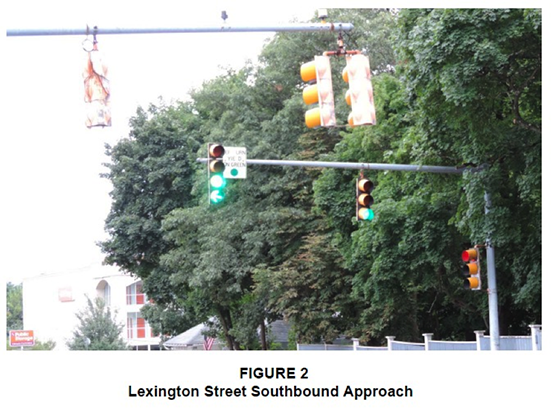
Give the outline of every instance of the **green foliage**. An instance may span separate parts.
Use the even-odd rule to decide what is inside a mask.
[[[35,351],[35,350],[39,351],[44,350],[53,350],[56,346],[56,342],[55,342],[51,340],[44,341],[44,342],[37,339],[35,339],[35,342],[34,346],[24,347],[23,348],[19,347],[12,347],[9,345],[9,341],[7,341],[6,351],[7,350],[31,350]]]
[[[23,311],[22,288],[22,284],[15,285],[8,281],[6,291],[7,291],[6,298],[6,333],[9,337],[9,330],[23,330]]]
[[[105,305],[104,299],[100,298],[91,299],[87,297],[87,307],[76,314],[79,324],[73,333],[72,339],[67,342],[67,345],[70,350],[126,350],[127,346],[121,336],[121,332],[124,326],[121,324],[117,324],[110,308]]]
[[[331,245],[329,235],[317,231],[303,238],[303,242],[295,256],[276,268],[258,269],[255,273],[256,289],[259,294],[264,292],[269,302],[268,307],[277,314],[281,314],[293,323],[293,331],[298,332],[298,342],[304,342],[325,341],[332,342],[347,326],[355,307],[350,299],[350,294],[344,291],[350,286],[350,277],[349,272],[339,266],[338,259],[342,256]]]
[[[223,338],[231,349],[266,349],[258,334],[266,330],[264,325],[282,316],[292,324],[292,337],[299,341],[331,341],[341,335],[359,337],[363,343],[382,344],[389,333],[401,340],[421,340],[422,332],[434,332],[437,338],[472,338],[474,330],[486,329],[488,313],[486,293],[462,291],[458,274],[461,250],[490,238],[496,248],[502,333],[522,333],[528,323],[541,322],[541,18],[540,10],[502,9],[385,10],[377,9],[333,9],[329,20],[353,22],[356,30],[342,36],[347,49],[366,50],[371,59],[377,126],[352,128],[341,125],[348,114],[341,75],[344,59],[332,59],[338,128],[308,130],[302,121],[306,108],[301,97],[300,66],[322,52],[338,47],[336,33],[279,33],[263,48],[257,65],[248,64],[239,71],[229,70],[190,93],[189,102],[138,109],[129,138],[106,150],[111,159],[106,176],[113,184],[113,205],[105,226],[111,238],[101,244],[108,260],[143,278],[145,292],[156,302],[142,311],[155,330],[171,336],[216,315],[218,323],[210,332]],[[373,222],[355,221],[355,182],[358,171],[249,165],[247,180],[228,180],[226,200],[216,206],[207,204],[207,168],[195,160],[206,155],[206,143],[247,147],[248,158],[438,165],[467,167],[483,165],[483,171],[462,176],[415,173],[364,171],[376,184]],[[491,205],[486,216],[484,192],[490,192]]]
[[[110,171],[102,176],[111,180],[114,188],[111,194],[113,201],[105,226],[110,238],[100,244],[108,264],[115,264],[136,275],[142,279],[145,292],[158,304],[168,308],[157,311],[147,309],[146,316],[155,329],[164,334],[176,334],[196,324],[196,317],[189,316],[178,321],[175,314],[192,311],[181,306],[186,290],[172,285],[167,279],[169,274],[159,263],[160,256],[170,248],[163,238],[161,227],[163,218],[173,209],[195,205],[199,199],[195,196],[196,184],[195,169],[192,165],[201,146],[201,141],[198,118],[189,104],[179,103],[173,107],[161,103],[157,106],[151,104],[147,110],[138,107],[136,115],[129,121],[132,128],[129,138],[123,139],[114,147],[107,146],[107,154],[112,161],[106,165]]]
[[[413,158],[431,163],[439,159],[457,164],[483,164],[487,169],[483,173],[464,175],[460,209],[451,221],[474,243],[483,243],[488,236],[497,250],[497,270],[506,273],[498,279],[501,326],[503,332],[524,331],[529,321],[541,321],[541,144],[541,10],[507,9],[408,10],[401,12],[399,22],[399,51],[403,76],[411,91],[410,98],[415,124],[407,145]],[[492,196],[489,215],[484,214],[484,192]]]
[[[193,201],[191,193],[193,173],[189,166],[200,145],[196,137],[196,117],[188,111],[188,107],[182,104],[177,107],[157,106],[151,105],[147,112],[138,108],[137,115],[130,122],[132,130],[129,138],[121,141],[114,147],[107,146],[107,155],[111,157],[112,162],[106,165],[111,171],[103,176],[112,180],[114,189],[111,193],[113,200],[112,208],[106,222],[106,229],[112,239],[101,244],[103,251],[108,254],[107,262],[117,264],[141,277],[158,264],[158,257],[165,248],[165,243],[161,240],[160,223],[163,217],[173,209],[179,206],[186,206]]]

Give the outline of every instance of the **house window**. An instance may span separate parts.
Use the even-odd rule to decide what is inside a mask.
[[[109,284],[104,280],[103,280],[98,284],[97,289],[97,296],[103,298],[105,302],[106,306],[110,306],[111,302],[111,288]]]
[[[126,287],[126,301],[127,305],[143,305],[145,302],[145,295],[142,291],[142,282],[137,282],[133,284]]]
[[[140,339],[146,337],[146,333],[147,327],[145,319],[141,317],[139,313],[136,312],[132,313],[128,313],[127,318],[127,339]]]

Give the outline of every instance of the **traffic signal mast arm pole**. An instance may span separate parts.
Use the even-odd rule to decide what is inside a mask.
[[[470,172],[478,172],[484,170],[486,167],[482,165],[477,167],[457,167],[418,165],[396,164],[358,163],[311,161],[268,160],[267,160],[253,159],[246,159],[247,165],[293,166],[306,167],[356,169],[358,170],[369,169],[373,170],[442,173],[455,174],[462,174],[467,171]],[[490,344],[491,350],[499,350],[500,340],[496,276],[494,250],[491,244],[490,237],[486,239],[486,252],[488,283],[489,318],[490,332]],[[489,193],[485,193],[485,213],[488,214],[491,203]],[[198,158],[196,162],[207,162],[207,158]]]
[[[417,165],[393,164],[365,163],[331,162],[321,161],[303,161],[247,159],[246,162],[249,165],[291,166],[325,168],[332,168],[355,169],[359,170],[368,169],[372,170],[420,172],[438,173],[461,174],[466,171],[473,172],[480,171],[483,167],[468,168],[470,167],[457,167],[439,166]],[[207,158],[198,158],[196,162],[206,162]]]
[[[150,34],[173,33],[219,33],[242,32],[303,32],[326,31],[350,31],[355,27],[350,23],[301,23],[299,24],[288,24],[268,26],[240,26],[236,27],[225,25],[218,27],[150,27],[141,28],[127,27],[118,27],[108,28],[95,26],[91,28],[87,26],[79,28],[46,28],[40,29],[36,28],[22,29],[7,29],[7,36],[38,36],[61,35],[90,35],[94,34],[98,35],[131,34]]]

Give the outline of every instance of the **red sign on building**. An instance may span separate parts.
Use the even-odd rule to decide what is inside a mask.
[[[34,330],[10,330],[10,346],[12,347],[35,346]]]

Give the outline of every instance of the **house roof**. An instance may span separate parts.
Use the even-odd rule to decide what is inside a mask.
[[[163,343],[164,346],[169,348],[176,347],[182,347],[196,345],[200,345],[204,343],[205,337],[203,333],[209,329],[203,322],[174,337]]]

